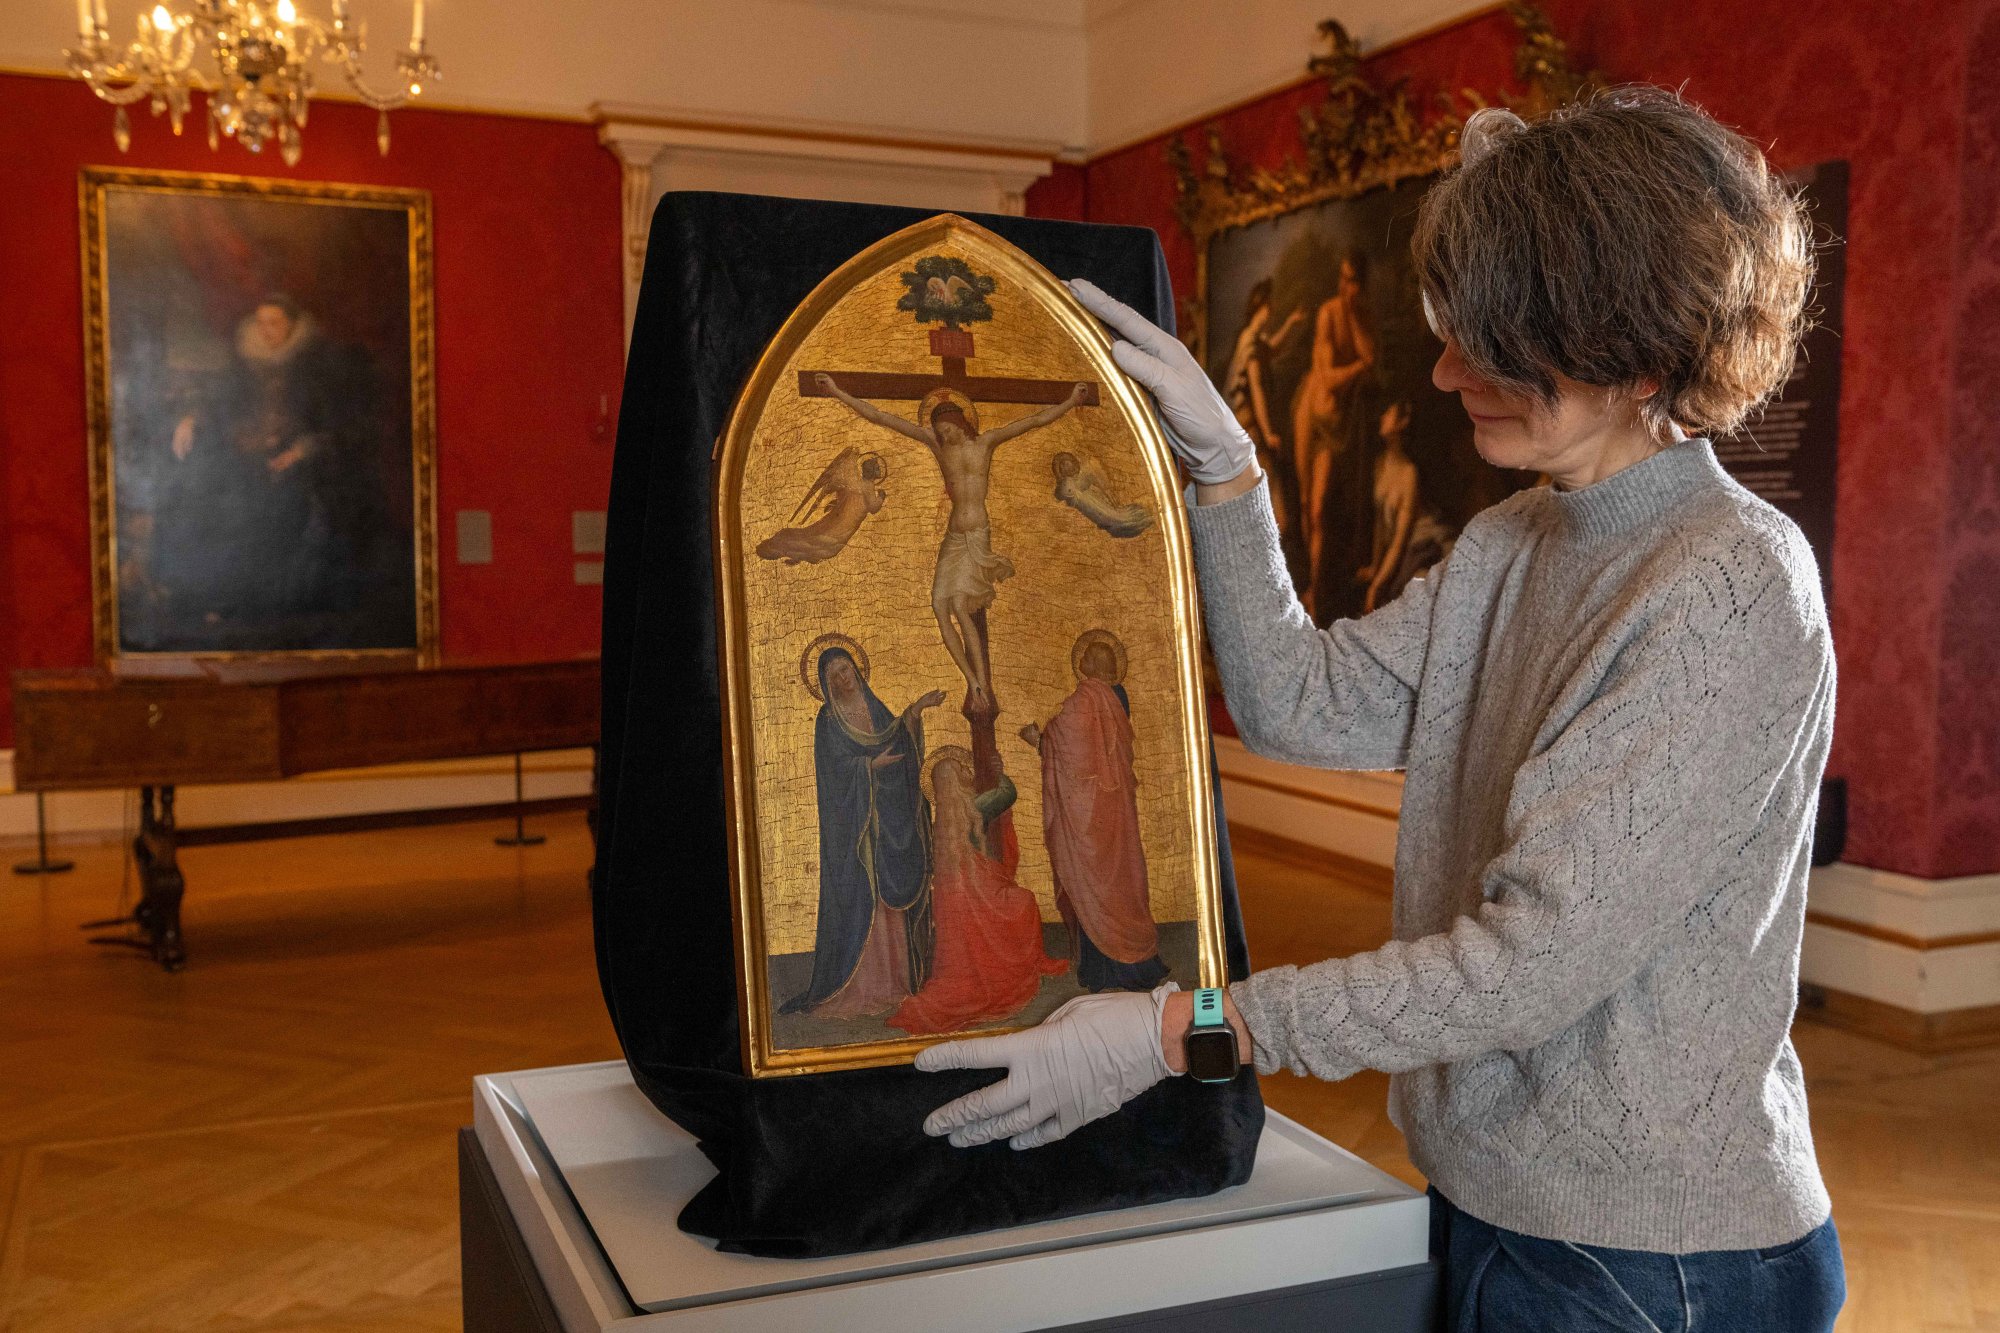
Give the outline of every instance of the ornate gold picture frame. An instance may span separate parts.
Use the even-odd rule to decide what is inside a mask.
[[[98,660],[125,670],[165,669],[206,659],[434,664],[438,653],[431,202],[427,191],[87,167],[79,176],[93,555],[93,617]]]
[[[1145,399],[1111,361],[1109,339],[1062,285],[1008,242],[958,216],[940,215],[882,240],[829,276],[786,322],[746,382],[719,446],[715,507],[737,956],[746,1068],[759,1077],[905,1062],[935,1040],[1028,1026],[1083,990],[1221,984],[1225,969],[1196,592],[1177,472]]]
[[[1439,172],[1456,160],[1459,132],[1469,114],[1488,105],[1506,105],[1528,119],[1578,98],[1600,85],[1598,75],[1575,70],[1567,47],[1537,6],[1527,0],[1508,0],[1501,5],[1520,33],[1513,70],[1524,92],[1491,100],[1474,90],[1438,94],[1428,108],[1412,101],[1402,81],[1379,88],[1365,75],[1360,45],[1337,19],[1322,20],[1317,30],[1325,50],[1307,59],[1307,72],[1327,85],[1326,101],[1300,113],[1300,155],[1273,169],[1243,167],[1229,160],[1218,125],[1205,127],[1206,153],[1198,169],[1183,135],[1172,135],[1165,148],[1177,180],[1176,214],[1194,242],[1196,265],[1195,295],[1181,306],[1181,338],[1206,360],[1208,325],[1208,253],[1211,240],[1224,232],[1331,200],[1351,198]]]

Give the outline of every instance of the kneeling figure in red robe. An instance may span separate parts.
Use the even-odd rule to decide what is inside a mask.
[[[946,746],[935,752],[930,770],[933,868],[931,889],[936,941],[930,978],[889,1017],[888,1023],[918,1036],[952,1032],[1014,1016],[1037,995],[1042,977],[1067,971],[1068,963],[1048,956],[1044,950],[1040,909],[1032,894],[1014,880],[1020,853],[1010,810],[1018,795],[1013,783],[1003,772],[992,790],[974,794],[972,756],[960,746]]]

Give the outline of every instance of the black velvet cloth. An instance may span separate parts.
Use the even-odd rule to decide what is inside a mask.
[[[928,1111],[997,1077],[990,1069],[924,1075],[907,1066],[753,1080],[743,1075],[727,852],[712,526],[713,452],[741,383],[781,324],[818,281],[872,243],[929,215],[917,210],[714,194],[668,194],[655,213],[627,371],[608,516],[602,651],[604,689],[599,854],[593,885],[598,965],[605,997],[636,1083],[663,1112],[696,1136],[720,1173],[682,1212],[679,1225],[734,1252],[807,1257],[871,1249],[1215,1191],[1248,1178],[1264,1114],[1253,1074],[1226,1086],[1170,1078],[1117,1113],[1057,1143],[1022,1153],[1001,1144],[959,1150],[920,1131]],[[976,219],[1064,278],[1082,276],[1164,323],[1171,318],[1171,294],[1155,235],[1146,230],[982,215]],[[1219,792],[1215,799],[1231,977],[1248,972]]]

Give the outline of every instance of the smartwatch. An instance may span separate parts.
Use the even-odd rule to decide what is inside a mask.
[[[1240,1057],[1235,1032],[1227,1021],[1224,1009],[1224,992],[1218,988],[1201,988],[1193,993],[1193,1019],[1184,1039],[1184,1051],[1188,1074],[1198,1081],[1213,1083],[1226,1083],[1234,1080],[1240,1068]]]

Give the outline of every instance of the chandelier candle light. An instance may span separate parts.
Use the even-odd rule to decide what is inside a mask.
[[[351,22],[348,0],[332,0],[330,24],[301,16],[292,0],[189,0],[179,12],[162,2],[137,20],[137,39],[120,52],[109,41],[105,0],[77,0],[78,45],[66,53],[68,68],[115,108],[114,139],[121,152],[129,148],[131,133],[126,107],[146,98],[154,115],[167,114],[175,134],[181,134],[194,90],[205,93],[210,148],[228,136],[255,154],[274,137],[286,166],[299,161],[317,61],[333,66],[358,99],[378,111],[377,147],[384,156],[389,151],[388,111],[406,104],[439,76],[439,66],[425,44],[425,0],[414,0],[410,45],[394,57],[402,87],[391,93],[376,92],[362,77],[360,59],[366,45],[365,25]],[[196,69],[197,59],[206,53],[213,72]]]

